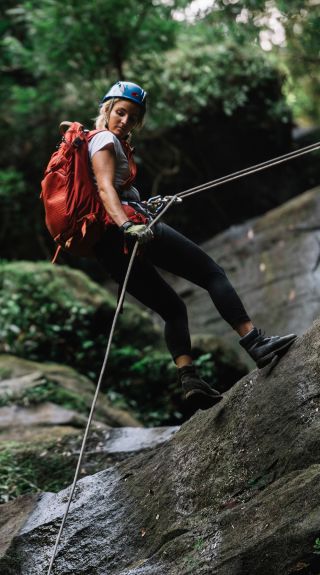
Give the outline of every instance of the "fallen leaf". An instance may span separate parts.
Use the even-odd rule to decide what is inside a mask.
[[[291,289],[289,294],[288,297],[288,301],[294,301],[296,297],[296,291],[293,289]]]

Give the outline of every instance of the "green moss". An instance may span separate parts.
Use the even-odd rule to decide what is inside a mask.
[[[47,378],[43,377],[41,383],[25,390],[18,396],[7,394],[0,398],[0,407],[13,404],[26,407],[32,405],[36,405],[48,401],[72,410],[87,414],[89,411],[87,404],[83,398],[78,394],[59,385],[57,382],[48,380]]]
[[[115,311],[115,299],[81,272],[64,267],[56,267],[47,263],[20,262],[8,263],[0,260],[0,352],[10,353],[36,361],[52,361],[69,365],[92,378],[96,378],[99,373],[105,350],[108,335]],[[133,345],[142,348],[158,339],[158,334],[148,316],[132,305],[126,304],[126,312],[119,320],[114,340],[118,347],[128,342],[129,334],[135,333]]]
[[[12,443],[4,448],[0,448],[0,502],[4,503],[20,495],[32,492],[43,491],[58,491],[70,484],[72,481],[74,473],[74,467],[70,463],[70,455],[60,447],[60,454],[52,445],[44,444],[35,448],[27,448],[16,443]]]
[[[4,368],[0,368],[0,380],[4,380],[9,378],[11,374],[11,369],[6,367]]]
[[[22,566],[21,568],[23,558],[23,554],[15,549],[15,543],[14,543],[6,553],[5,556],[0,559],[0,572],[7,575],[21,575],[22,571],[21,572]]]

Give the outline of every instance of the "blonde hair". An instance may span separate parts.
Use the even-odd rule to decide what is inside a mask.
[[[111,111],[115,103],[119,101],[123,100],[123,98],[112,98],[103,103],[99,110],[99,114],[95,120],[95,128],[100,130],[101,129],[108,128],[108,124],[110,116]],[[145,108],[139,106],[139,118],[135,127],[138,129],[142,127],[145,113]]]

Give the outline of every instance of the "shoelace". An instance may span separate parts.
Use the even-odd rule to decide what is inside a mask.
[[[263,331],[260,329],[258,329],[258,335],[255,341],[254,340],[254,345],[264,342],[265,343],[269,342],[269,341],[273,338],[269,336],[265,336],[265,331]]]

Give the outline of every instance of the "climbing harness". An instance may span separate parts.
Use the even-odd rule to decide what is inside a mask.
[[[149,228],[153,227],[169,208],[172,204],[181,202],[182,199],[203,191],[219,186],[239,178],[244,177],[273,166],[293,159],[316,150],[320,148],[320,142],[318,142],[289,153],[255,165],[189,189],[172,196],[157,196],[150,198],[147,202],[143,202],[155,217],[148,225]],[[47,575],[51,575],[53,565],[57,552],[58,547],[74,493],[79,474],[88,435],[100,389],[106,368],[116,323],[123,303],[127,285],[137,251],[139,242],[135,242],[130,258],[126,274],[119,297],[108,339],[106,350],[91,408],[82,442],[81,448],[75,473],[64,515],[60,527],[56,540]]]
[[[172,196],[164,196],[158,195],[150,198],[145,202],[142,202],[142,204],[145,204],[147,209],[152,215],[156,215],[160,213],[163,209],[171,200]],[[175,199],[172,203],[181,203],[182,199],[177,195],[176,194]]]

